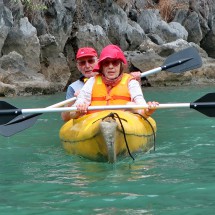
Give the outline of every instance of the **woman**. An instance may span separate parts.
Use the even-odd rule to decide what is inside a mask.
[[[98,105],[121,105],[132,104],[145,105],[146,103],[139,82],[132,77],[131,75],[124,73],[127,66],[127,62],[125,57],[122,51],[118,46],[114,45],[107,45],[102,51],[98,62],[93,71],[99,74],[89,79],[81,90],[74,105],[77,107],[77,111],[70,113],[71,118],[77,118],[87,113],[91,113],[87,109],[89,105],[93,106]],[[147,118],[156,110],[151,107],[157,106],[159,104],[156,102],[148,102],[149,108],[143,110],[139,110],[138,113],[140,113]]]

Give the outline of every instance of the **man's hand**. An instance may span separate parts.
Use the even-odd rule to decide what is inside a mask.
[[[135,79],[136,80],[141,84],[141,72],[139,71],[134,71],[136,72],[131,72],[130,75],[132,75]]]
[[[74,95],[76,97],[79,95],[80,91],[81,90],[79,90],[75,92]]]

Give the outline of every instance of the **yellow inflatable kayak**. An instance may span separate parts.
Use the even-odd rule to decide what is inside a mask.
[[[60,139],[62,143],[65,150],[70,154],[77,155],[91,160],[98,161],[114,163],[120,157],[131,156],[131,157],[139,151],[146,152],[153,148],[154,144],[154,140],[156,129],[156,125],[155,121],[151,118],[145,119],[138,115],[130,112],[118,110],[116,111],[107,110],[90,114],[74,120],[71,120],[64,124],[60,130]]]

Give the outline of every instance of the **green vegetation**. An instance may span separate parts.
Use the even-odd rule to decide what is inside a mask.
[[[24,16],[28,17],[29,21],[32,22],[33,22],[33,20],[37,19],[40,13],[41,13],[48,9],[47,6],[48,2],[50,2],[50,0],[10,0],[10,8],[15,14],[14,16],[18,17],[22,16],[20,12],[19,14],[19,10],[16,9],[19,8],[23,8],[23,10]],[[18,14],[17,12],[18,10]]]
[[[44,2],[43,0],[10,0],[13,1],[15,3],[21,2],[23,6],[24,6],[26,10],[37,11],[46,10],[47,8],[47,7]]]

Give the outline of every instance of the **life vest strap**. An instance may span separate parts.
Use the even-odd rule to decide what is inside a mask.
[[[109,96],[110,95],[106,96],[98,97],[94,97],[93,96],[92,101],[102,101],[117,100],[121,100],[130,101],[131,100],[130,97],[117,95]]]

